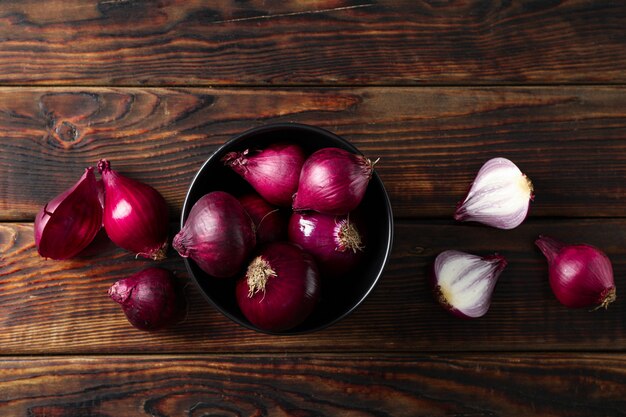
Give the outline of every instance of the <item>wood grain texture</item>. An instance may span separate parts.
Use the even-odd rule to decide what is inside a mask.
[[[2,133],[0,152],[0,220],[32,220],[40,207],[79,178],[85,167],[106,156],[120,172],[153,185],[167,198],[173,220],[178,218],[187,189],[196,171],[217,146],[249,128],[273,122],[297,122],[317,125],[345,137],[371,158],[381,158],[377,170],[386,185],[397,217],[450,217],[458,200],[462,199],[480,166],[491,157],[502,156],[512,159],[533,180],[537,194],[530,216],[565,216],[586,217],[625,216],[623,179],[626,173],[626,89],[622,87],[561,87],[521,88],[499,87],[491,88],[444,88],[264,89],[0,88],[0,129]]]
[[[0,84],[93,85],[181,85],[392,84],[396,85],[526,83],[622,83],[626,81],[626,5],[618,1],[520,1],[490,2],[477,0],[448,1],[322,0],[302,2],[229,1],[169,0],[156,2],[75,0],[65,1],[7,0],[0,4]]]
[[[398,221],[393,253],[381,281],[361,307],[350,316],[328,329],[308,335],[284,337],[262,335],[243,328],[223,316],[206,302],[194,285],[188,287],[190,307],[186,321],[172,329],[150,334],[132,329],[116,304],[105,294],[113,282],[152,264],[115,248],[104,239],[81,258],[68,261],[42,260],[34,249],[31,224],[0,223],[0,289],[0,354],[176,353],[326,352],[380,352],[393,353],[429,351],[516,351],[583,350],[626,351],[625,303],[621,294],[626,285],[626,220],[577,220],[557,222],[547,220],[528,222],[511,231],[440,222]],[[618,300],[605,311],[571,310],[560,305],[553,296],[547,280],[547,263],[532,243],[541,232],[571,242],[585,242],[602,248],[613,261]],[[483,255],[499,252],[508,259],[509,265],[500,279],[488,315],[476,320],[460,320],[448,314],[436,304],[427,283],[427,272],[436,255],[445,249],[455,249]],[[183,283],[187,277],[182,260],[172,253],[169,260],[161,265],[174,271]]]
[[[317,355],[313,356],[262,356],[254,358],[235,356],[179,356],[8,358],[0,358],[0,413],[9,416],[26,415],[35,417],[144,415],[151,416],[314,416],[486,416],[625,416],[626,360],[625,355],[591,354],[519,354],[515,355],[477,355],[386,357]]]

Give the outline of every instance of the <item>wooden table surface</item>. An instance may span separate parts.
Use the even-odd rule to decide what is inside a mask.
[[[532,416],[626,416],[626,212],[626,5],[620,1],[388,1],[366,0],[266,1],[2,0],[0,8],[0,416]],[[133,330],[106,292],[113,282],[151,265],[101,239],[89,253],[68,261],[43,260],[35,251],[32,220],[42,205],[76,181],[86,167],[106,156],[120,172],[154,186],[165,196],[171,211],[171,236],[176,232],[185,193],[196,171],[217,146],[246,129],[274,122],[297,122],[317,125],[345,137],[371,158],[382,158],[376,168],[390,195],[396,220],[394,250],[379,285],[357,311],[331,328],[312,334],[290,337],[260,335],[235,324],[208,305],[194,286],[190,290],[190,314],[177,328],[151,334]],[[548,284],[546,262],[532,242],[541,233],[601,247],[613,261],[618,298],[606,311],[570,310],[557,303]],[[535,183],[536,198],[526,223],[510,232],[452,221],[452,213],[483,162],[497,156],[512,158]],[[426,282],[426,271],[436,255],[447,248],[485,255],[497,251],[510,259],[486,316],[473,321],[459,320],[444,312],[432,298]],[[173,250],[161,265],[189,280],[182,259]]]

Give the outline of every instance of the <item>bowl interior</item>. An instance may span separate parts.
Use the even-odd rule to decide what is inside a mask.
[[[281,334],[299,334],[324,328],[346,316],[362,302],[375,285],[381,274],[391,249],[393,230],[393,221],[390,203],[383,184],[375,172],[359,209],[367,227],[367,241],[363,261],[358,268],[340,279],[322,279],[320,301],[314,312],[299,326]],[[343,139],[325,130],[310,126],[295,124],[275,124],[253,129],[233,138],[218,149],[203,165],[192,182],[184,204],[181,222],[182,227],[192,207],[199,198],[212,191],[225,191],[237,196],[253,190],[246,182],[229,168],[222,165],[221,158],[228,152],[260,148],[277,141],[289,141],[299,144],[308,154],[325,147],[337,147],[356,153],[360,153],[356,148]],[[235,279],[218,279],[210,276],[201,270],[192,259],[184,259],[190,274],[209,302],[230,319],[246,327],[265,333],[271,333],[258,328],[248,322],[238,308],[235,296]]]

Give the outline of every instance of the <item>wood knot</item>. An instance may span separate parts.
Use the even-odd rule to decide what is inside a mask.
[[[414,255],[420,255],[425,254],[428,250],[429,249],[424,247],[418,246],[414,246],[416,247],[412,247],[409,252]]]
[[[79,137],[79,131],[75,125],[67,121],[62,121],[64,122],[58,124],[54,130],[57,136],[60,141],[69,142],[75,142]]]

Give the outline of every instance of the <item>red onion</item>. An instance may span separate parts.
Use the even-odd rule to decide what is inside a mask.
[[[173,246],[182,257],[191,257],[203,271],[212,276],[222,278],[230,277],[239,272],[244,265],[256,243],[254,227],[251,219],[237,199],[226,192],[217,191],[206,194],[195,203],[190,212],[184,226],[174,238]]]
[[[111,169],[109,160],[101,159],[98,164],[98,168],[101,174],[105,189],[104,220],[104,226],[108,236],[115,244],[122,248],[135,253],[140,256],[157,260],[164,259],[168,241],[169,220],[167,205],[165,200],[158,191],[148,185],[126,177]]]
[[[445,309],[457,317],[466,318],[477,318],[485,315],[490,306],[492,294],[498,279],[507,264],[505,258],[497,254],[486,257],[482,257],[454,250],[448,250],[439,254],[435,260],[433,268],[433,286],[436,299]]]
[[[135,327],[141,330],[154,331],[175,323],[181,319],[186,307],[185,299],[181,289],[177,288],[172,275],[169,271],[159,268],[151,267],[126,278],[117,281],[109,290],[109,296],[120,305],[130,323]]]
[[[315,152],[305,161],[300,176],[297,192],[293,204],[293,209],[297,211],[312,210],[327,214],[344,215],[356,209],[364,197],[369,181],[373,173],[373,162],[361,155],[357,155],[339,148],[324,148]]]
[[[249,265],[245,276],[236,283],[236,296],[239,307],[246,318],[254,325],[265,330],[275,332],[285,331],[294,328],[305,320],[312,312],[318,300],[320,291],[318,270],[311,256],[295,245],[284,242],[277,242],[268,244]]]
[[[546,257],[549,265],[549,279],[552,290],[558,300],[564,305],[571,308],[577,308],[595,306],[607,308],[609,304],[616,300],[616,290],[611,262],[607,256],[598,248],[585,244],[569,245],[547,236],[539,236],[535,243]]]
[[[98,196],[98,190],[93,168],[91,167],[86,169],[84,174],[76,184],[47,203],[36,216],[34,226],[35,241],[39,254],[44,257],[54,259],[66,259],[75,256],[90,244],[102,226],[102,208]]]
[[[300,146],[292,143],[277,143],[270,145],[264,149],[251,151],[247,149],[242,152],[229,152],[222,159],[223,163],[231,168],[242,177],[266,200],[272,204],[279,206],[291,207],[293,195],[297,189],[301,169],[306,157]]]
[[[454,217],[457,221],[476,221],[494,227],[502,229],[512,229],[520,225],[527,216],[530,202],[534,197],[532,184],[528,177],[522,173],[514,163],[504,158],[493,158],[485,163],[479,171],[465,199],[458,204]]]
[[[271,205],[256,193],[252,193],[239,197],[239,201],[251,218],[255,226],[256,230],[257,243],[262,244],[286,239],[287,233],[287,218],[280,208]]]
[[[301,246],[307,252],[312,254],[324,276],[340,277],[355,267],[362,258],[364,243],[363,227],[356,222],[351,220],[349,215],[343,216],[329,215],[315,212],[307,213],[296,213],[291,216],[289,223],[289,240]]]

